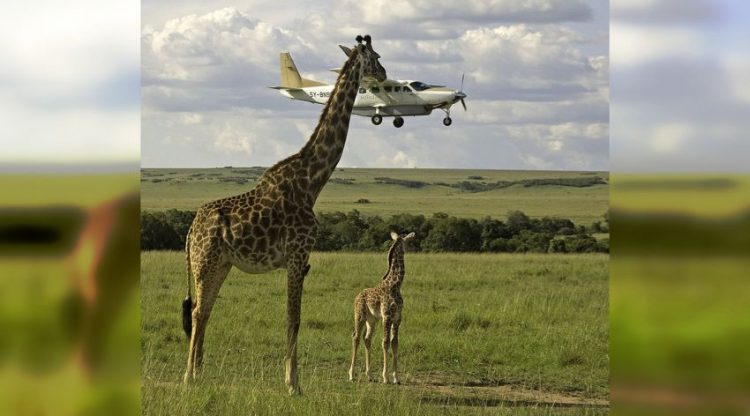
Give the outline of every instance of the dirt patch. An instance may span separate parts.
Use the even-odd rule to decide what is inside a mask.
[[[421,376],[415,375],[404,381],[405,385],[420,390],[422,394],[420,400],[425,403],[437,405],[454,405],[492,407],[500,406],[509,407],[531,406],[560,407],[603,408],[609,407],[609,399],[586,397],[579,395],[531,389],[520,386],[509,384],[500,385],[496,382],[481,379],[460,381],[452,380],[447,376]]]

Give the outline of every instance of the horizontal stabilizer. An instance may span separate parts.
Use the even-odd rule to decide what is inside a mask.
[[[268,88],[279,90],[284,90],[292,92],[298,91],[302,91],[302,88],[297,88],[281,86],[271,86]]]

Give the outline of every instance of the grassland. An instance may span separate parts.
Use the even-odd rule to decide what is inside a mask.
[[[746,234],[749,224],[750,194],[750,175],[697,174],[619,175],[612,176],[612,210],[628,212],[627,223],[620,223],[616,213],[612,218],[613,239],[611,269],[611,306],[612,396],[619,414],[745,414],[747,410],[747,397],[750,363],[744,348],[750,335],[750,321],[746,312],[750,296],[747,275],[750,264]],[[618,233],[619,224],[628,228]]]
[[[115,173],[107,174],[0,174],[0,189],[4,190],[0,203],[3,207],[14,206],[30,206],[35,207],[53,205],[71,205],[89,207],[138,188],[138,175],[134,173]]]
[[[104,368],[96,382],[91,382],[73,359],[75,337],[70,333],[74,325],[66,319],[63,305],[73,280],[64,253],[57,252],[19,258],[6,250],[0,253],[0,325],[6,331],[0,344],[0,414],[17,415],[30,415],[131,414],[139,408],[138,373],[133,371],[138,362],[139,300],[135,292],[121,294],[128,299],[125,308],[112,323],[109,346],[106,350]],[[14,208],[25,207],[36,209],[53,206],[91,207],[124,193],[138,189],[138,174],[67,174],[63,175],[41,174],[0,174],[0,187],[4,190],[0,208]]]
[[[407,275],[402,291],[406,303],[400,339],[402,386],[369,383],[361,377],[355,384],[346,381],[351,342],[353,297],[361,289],[375,284],[385,268],[385,253],[313,253],[304,293],[299,351],[303,397],[288,397],[282,383],[285,310],[285,278],[282,271],[252,276],[233,270],[224,285],[208,327],[204,374],[197,384],[186,389],[179,384],[185,367],[187,346],[179,321],[179,307],[185,291],[184,254],[171,252],[143,252],[142,257],[141,309],[142,412],[147,415],[246,414],[550,414],[607,414],[608,392],[608,283],[606,255],[473,255],[407,253]],[[380,331],[376,331],[373,356],[376,368],[382,364],[379,343]]]
[[[612,183],[611,204],[613,208],[639,212],[660,213],[674,213],[694,215],[706,218],[728,217],[750,207],[750,175],[700,174],[612,174]]]
[[[553,185],[528,187],[521,185],[481,192],[466,192],[450,186],[463,181],[483,182],[516,181],[531,179],[553,179],[595,176],[608,179],[607,172],[464,170],[419,169],[362,169],[345,168],[336,170],[317,201],[316,211],[323,212],[358,210],[364,214],[387,216],[404,213],[431,215],[436,212],[444,212],[458,217],[481,218],[489,216],[503,220],[509,210],[520,210],[533,218],[548,216],[568,218],[581,225],[589,225],[594,221],[600,221],[608,206],[609,186],[605,184],[586,187],[576,187]],[[262,168],[218,168],[214,169],[144,169],[141,185],[143,210],[185,209],[194,210],[202,204],[211,200],[245,192],[252,187]],[[423,182],[424,186],[412,188],[401,185],[380,183],[377,179],[384,177],[398,180]],[[370,203],[356,203],[364,198]]]

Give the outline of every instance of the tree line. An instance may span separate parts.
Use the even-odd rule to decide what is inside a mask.
[[[458,218],[444,213],[435,213],[430,218],[423,215],[399,214],[386,218],[376,215],[363,215],[357,210],[346,212],[317,213],[319,224],[316,242],[314,249],[320,251],[381,251],[390,244],[390,232],[415,232],[416,236],[410,246],[414,251],[443,252],[497,252],[574,253],[609,252],[609,239],[598,240],[591,234],[609,231],[608,213],[604,214],[603,219],[588,226],[576,225],[569,219],[548,217],[532,218],[520,211],[510,211],[505,221],[487,217],[483,219]],[[170,209],[166,211],[147,211],[141,213],[141,250],[183,250],[187,233],[195,215],[194,211]]]

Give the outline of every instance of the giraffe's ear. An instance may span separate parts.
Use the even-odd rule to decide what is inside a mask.
[[[390,233],[392,240],[396,241],[394,240],[396,240],[400,237],[399,236],[396,232],[392,231],[391,230],[391,235]]]
[[[412,232],[410,233],[404,237],[402,238],[405,240],[409,240],[415,237],[415,232]]]

